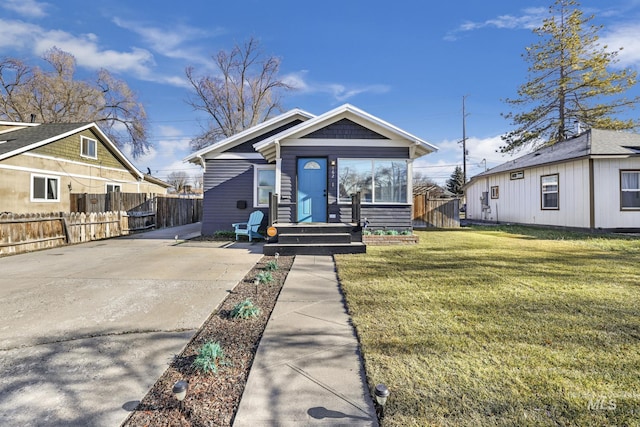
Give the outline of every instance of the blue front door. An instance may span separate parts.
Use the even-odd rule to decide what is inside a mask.
[[[297,170],[298,174],[297,209],[297,222],[326,222],[327,218],[327,158],[299,158]]]

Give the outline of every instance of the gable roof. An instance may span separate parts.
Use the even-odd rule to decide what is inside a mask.
[[[275,145],[279,143],[282,139],[301,137],[317,130],[332,123],[346,118],[351,120],[366,127],[372,127],[377,130],[399,138],[412,144],[411,154],[410,158],[415,158],[438,150],[437,147],[391,124],[381,119],[355,107],[349,104],[345,104],[330,111],[315,117],[259,142],[254,144],[254,148],[260,153],[269,161],[275,160],[276,154],[276,150]]]
[[[42,146],[88,129],[92,129],[120,162],[135,176],[144,180],[144,174],[135,167],[110,139],[106,136],[95,122],[86,122],[84,123],[45,123],[34,125],[30,124],[24,127],[18,127],[14,130],[6,130],[0,134],[0,161],[13,156],[21,154]]]
[[[308,120],[315,116],[303,110],[296,108],[275,117],[220,141],[216,142],[193,153],[183,159],[184,162],[199,163],[204,167],[204,158],[215,153],[221,153],[260,135],[268,132],[293,121],[298,120]]]
[[[42,124],[6,131],[0,134],[0,160],[28,151],[46,144],[55,140],[63,138],[78,131],[86,129],[90,123],[53,123],[49,124]]]
[[[471,180],[482,177],[510,171],[519,170],[552,163],[559,163],[584,158],[595,158],[601,156],[636,156],[640,154],[640,134],[610,130],[590,129],[575,137],[562,141],[550,146],[544,147],[538,150],[502,164],[472,177]]]

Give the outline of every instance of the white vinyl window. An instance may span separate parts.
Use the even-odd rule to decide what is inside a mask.
[[[559,174],[552,174],[554,175],[541,176],[541,206],[543,210],[555,210],[559,209]]]
[[[406,160],[372,159],[338,159],[339,203],[350,203],[351,195],[359,191],[361,195],[361,201],[365,203],[378,203],[382,204],[407,203],[408,179],[408,168]]]
[[[58,177],[41,175],[31,175],[31,202],[58,202],[60,190],[59,185],[60,181]]]
[[[97,157],[97,141],[83,136],[81,136],[81,156],[96,159]]]
[[[640,171],[621,171],[621,209],[626,210],[633,210],[640,209]]]
[[[275,165],[254,165],[254,207],[269,207],[269,193],[275,193]]]
[[[107,184],[106,185],[106,191],[107,193],[112,192],[121,192],[121,185],[119,184],[113,184],[109,183]]]

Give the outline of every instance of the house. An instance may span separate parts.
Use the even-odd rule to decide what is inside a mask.
[[[258,209],[266,213],[263,227],[267,225],[270,192],[277,195],[277,220],[279,224],[339,224],[350,223],[352,218],[352,194],[361,193],[361,217],[366,219],[370,227],[403,230],[412,228],[412,163],[414,159],[435,151],[436,147],[405,131],[349,104],[345,104],[317,117],[297,108],[207,147],[187,157],[185,161],[200,164],[204,169],[204,198],[202,234],[210,235],[218,231],[231,229],[231,224],[246,221],[251,211]]]
[[[95,123],[57,123],[43,124],[0,121],[0,212],[27,213],[70,212],[70,193],[86,193],[97,194],[115,191],[152,194],[165,194],[169,184],[139,171],[101,130]]]
[[[599,230],[640,230],[640,134],[606,130],[592,129],[571,138],[510,161],[473,177],[465,186],[467,209],[467,219],[485,221],[494,223],[503,222]]]

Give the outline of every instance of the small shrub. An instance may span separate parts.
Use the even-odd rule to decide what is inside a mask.
[[[369,229],[367,229],[365,228],[362,233],[363,235],[368,236],[372,234],[372,231]]]
[[[233,318],[246,319],[259,316],[260,312],[261,312],[260,308],[253,304],[253,303],[250,299],[246,299],[246,300],[235,305],[231,312],[231,315]]]
[[[214,237],[218,239],[235,239],[235,232],[233,231],[223,230],[219,230],[214,233]]]
[[[259,283],[266,284],[273,282],[273,277],[270,271],[264,271],[257,274],[256,278],[258,279]]]
[[[385,231],[383,230],[375,230],[373,233],[373,235],[385,235]]]
[[[278,270],[279,267],[276,261],[274,260],[270,260],[272,261],[268,261],[265,267],[265,270],[269,271],[273,271]]]
[[[226,359],[223,349],[218,342],[213,342],[209,341],[202,346],[197,357],[191,365],[199,371],[207,374],[211,373],[216,374],[221,366],[225,365],[229,365],[229,363]]]
[[[413,234],[411,230],[407,229],[408,230],[404,230],[399,234],[404,235],[411,235]]]
[[[399,235],[399,232],[396,230],[387,230],[385,234],[388,235],[394,236],[395,235]]]

